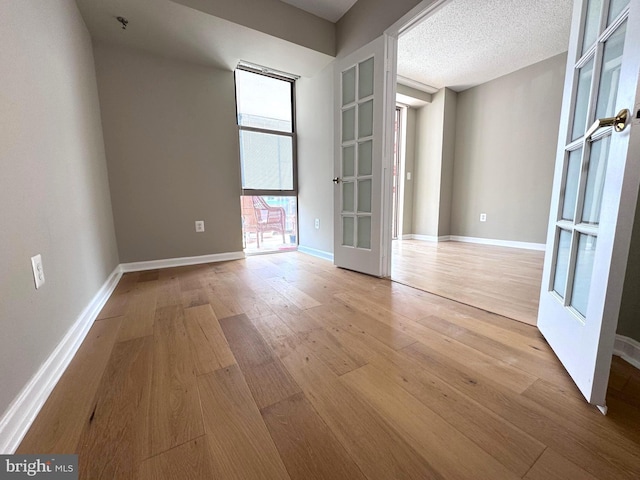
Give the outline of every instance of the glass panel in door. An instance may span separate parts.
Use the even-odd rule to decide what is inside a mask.
[[[372,180],[372,140],[374,124],[374,101],[372,97],[374,90],[374,57],[371,57],[342,72],[341,158],[342,186],[341,190],[342,234],[342,245],[359,249],[371,249]]]
[[[555,267],[549,281],[549,291],[555,292],[557,299],[581,321],[586,321],[594,254],[597,242],[611,131],[603,130],[596,139],[584,139],[585,132],[595,119],[614,115],[626,29],[626,21],[606,26],[606,15],[614,8],[613,14],[618,16],[624,8],[599,0],[590,0],[587,7],[582,51],[584,55],[575,62],[576,89],[573,99],[573,119],[570,140],[566,147],[566,165],[562,183],[562,205],[559,209],[554,249]],[[604,11],[605,6],[610,7],[609,11]]]

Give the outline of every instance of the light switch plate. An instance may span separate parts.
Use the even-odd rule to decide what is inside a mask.
[[[34,277],[35,285],[36,289],[39,289],[45,282],[45,280],[43,268],[42,259],[40,254],[37,255],[31,258],[32,268]]]
[[[195,221],[195,228],[196,232],[201,233],[205,231],[204,221]]]

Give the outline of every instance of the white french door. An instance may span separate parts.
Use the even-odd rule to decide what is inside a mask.
[[[640,178],[640,141],[636,117],[638,109],[638,75],[640,64],[640,0],[574,0],[574,6],[556,166],[538,320],[539,328],[587,400],[606,413],[605,399]]]
[[[376,276],[384,275],[382,248],[383,239],[382,224],[383,202],[383,164],[386,144],[383,140],[388,131],[385,115],[385,90],[388,86],[385,68],[385,38],[381,37],[346,57],[336,61],[335,89],[336,119],[334,170],[334,262],[337,266]]]

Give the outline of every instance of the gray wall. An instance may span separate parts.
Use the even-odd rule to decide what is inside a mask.
[[[333,252],[333,185],[332,180],[334,167],[333,158],[334,124],[333,101],[333,63],[313,78],[302,78],[296,83],[297,137],[298,141],[299,217],[299,245],[326,252]],[[316,218],[320,220],[320,229],[315,229],[314,222]]]
[[[405,134],[406,138],[404,192],[403,217],[403,229],[402,234],[404,235],[413,233],[413,214],[414,196],[415,174],[416,130],[416,109],[408,106],[406,115]],[[411,172],[411,179],[407,180],[407,172]]]
[[[2,88],[0,98],[0,153],[2,171],[0,178],[0,293],[0,380],[0,416],[51,353],[119,263],[114,233],[93,57],[90,38],[73,0],[0,0],[2,16],[0,32],[0,74]],[[36,292],[31,271],[30,256],[42,254],[46,283]]]
[[[456,93],[448,89],[442,89],[433,95],[432,103],[418,109],[416,127],[414,200],[413,209],[413,234],[437,237],[449,234],[449,219],[451,207],[452,176],[453,170],[456,130],[451,127],[455,124],[456,112]]]
[[[440,182],[439,212],[438,231],[438,236],[447,236],[451,234],[450,226],[450,222],[452,207],[453,183],[453,177],[455,157],[457,108],[457,98],[458,94],[454,91],[447,88],[443,90],[445,96],[443,112],[442,152]]]
[[[345,56],[381,36],[385,30],[416,6],[421,0],[358,0],[352,7],[336,24],[337,56]]]
[[[162,58],[128,49],[97,44],[94,48],[115,224],[121,262],[141,261],[241,251],[240,174],[233,73]],[[205,233],[196,233],[194,226],[196,220],[205,220]]]
[[[312,49],[334,57],[336,50],[336,27],[334,23],[278,0],[245,0],[241,1],[233,0],[173,0],[173,1],[212,15]]]
[[[640,202],[637,206],[627,267],[617,331],[618,334],[632,338],[640,342],[640,295],[637,294],[640,292]]]
[[[460,93],[458,97],[451,231],[453,235],[538,243],[545,243],[550,201],[565,70],[566,54],[562,54]],[[480,213],[487,213],[487,222],[479,222]]]

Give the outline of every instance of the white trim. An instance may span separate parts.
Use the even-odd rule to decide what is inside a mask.
[[[415,234],[405,234],[401,236],[401,240],[417,240],[436,243],[441,242],[446,242],[451,240],[451,236],[435,236]]]
[[[245,253],[241,251],[239,252],[232,252],[217,254],[213,254],[190,257],[184,257],[149,261],[126,263],[120,265],[121,271],[124,273],[175,267],[182,266],[195,265],[218,262],[236,260],[245,258]]]
[[[17,396],[0,419],[0,454],[10,454],[14,453],[55,386],[73,358],[99,313],[117,285],[122,275],[121,266],[117,266],[106,281],[87,306],[82,312],[55,349]]]
[[[541,251],[545,251],[546,245],[543,243],[535,243],[515,241],[511,241],[473,237],[459,236],[453,235],[449,237],[451,241],[489,245],[533,250]]]
[[[126,263],[117,266],[51,354],[25,386],[0,418],[0,454],[12,454],[16,450],[54,388],[76,353],[101,310],[115,289],[123,273],[161,268],[218,262],[245,258],[244,252],[230,252],[228,253],[142,262]]]
[[[439,91],[439,89],[430,85],[405,77],[401,75],[396,76],[397,83],[414,89],[429,94],[433,94]]]
[[[628,337],[620,335],[616,335],[614,347],[614,355],[618,356],[640,370],[640,342]]]
[[[333,262],[334,258],[333,253],[320,250],[300,245],[298,247],[298,251],[315,257],[327,260]]]

